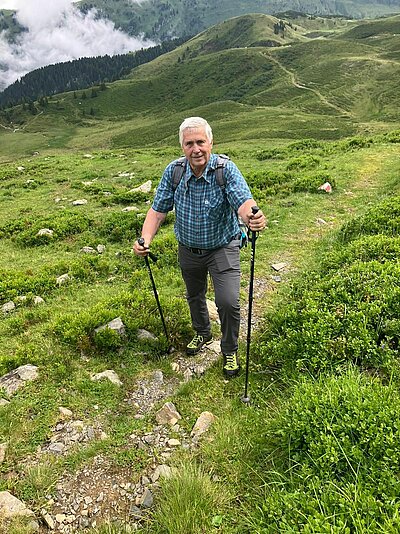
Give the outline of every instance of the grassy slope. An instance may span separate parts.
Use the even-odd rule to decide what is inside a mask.
[[[155,184],[164,165],[180,152],[176,144],[176,128],[185,113],[205,115],[214,127],[217,151],[230,153],[247,177],[269,219],[271,228],[258,240],[256,277],[271,289],[255,303],[257,313],[274,303],[277,287],[271,283],[271,262],[287,261],[291,269],[284,276],[284,286],[298,270],[308,267],[320,237],[329,245],[330,231],[398,187],[399,146],[377,138],[371,147],[355,139],[354,144],[324,143],[311,150],[287,141],[312,137],[340,139],[359,131],[392,129],[398,122],[396,111],[397,94],[394,90],[377,118],[357,106],[353,93],[358,83],[373,90],[374,78],[365,80],[364,64],[373,55],[396,53],[396,46],[383,34],[372,43],[343,40],[301,42],[285,49],[243,48],[205,52],[204,43],[215,43],[215,36],[206,32],[181,49],[133,72],[131,79],[117,82],[95,99],[74,99],[72,94],[60,95],[21,132],[1,134],[1,154],[11,162],[0,166],[0,227],[24,220],[38,224],[58,215],[85,215],[92,221],[88,229],[44,245],[28,248],[16,240],[23,230],[15,231],[14,239],[0,239],[2,283],[10,273],[52,281],[46,291],[44,308],[21,306],[14,314],[0,319],[2,373],[26,362],[40,365],[42,378],[16,396],[10,406],[0,412],[3,441],[14,443],[2,468],[1,489],[9,489],[36,508],[42,506],[52,484],[65,473],[81,465],[100,452],[131,467],[134,481],[143,456],[128,447],[128,434],[145,432],[151,421],[134,421],[121,408],[124,393],[134,387],[136,378],[159,365],[169,374],[169,362],[153,363],[142,355],[149,347],[135,344],[135,328],[144,327],[161,334],[161,326],[155,309],[148,310],[151,296],[146,269],[130,252],[134,229],[118,240],[113,233],[101,233],[111,215],[119,215],[125,202],[121,200],[131,188],[151,178]],[[261,431],[277,393],[266,373],[252,374],[251,389],[255,407],[251,413],[239,401],[244,378],[225,384],[217,366],[202,379],[183,387],[175,399],[188,430],[201,410],[211,410],[219,417],[213,442],[205,444],[196,457],[206,473],[215,473],[214,487],[223,498],[197,529],[209,529],[212,516],[222,523],[221,532],[243,532],[243,510],[256,510],[263,502],[262,470],[250,473],[252,466],[245,463],[243,451],[251,453],[251,427]],[[85,421],[93,421],[101,411],[110,438],[57,461],[35,479],[23,460],[47,440],[58,417],[58,406],[68,406]],[[176,247],[169,224],[154,244],[163,261],[154,270],[174,344],[182,347],[189,334],[189,316],[183,301],[184,290],[176,264]],[[333,196],[304,192],[283,194],[286,180],[277,186],[277,195],[267,194],[268,180],[263,173],[276,172],[278,177],[292,167],[296,178],[327,177],[336,183]],[[121,314],[128,325],[130,342],[120,350],[98,350],[90,337],[90,330],[115,314]],[[122,392],[107,384],[93,385],[90,374],[112,367],[125,378]],[[106,253],[93,263],[79,252],[84,245],[94,245],[106,243]],[[246,305],[249,250],[243,250],[242,305]],[[57,288],[54,277],[68,271],[75,275],[70,286]],[[238,79],[228,90],[247,90],[226,101],[224,79]],[[348,78],[340,63],[351,60],[360,72]],[[266,160],[258,160],[255,156],[266,149],[287,150]],[[203,83],[217,96],[210,102],[207,93],[193,87],[192,78],[200,88]],[[293,81],[309,85],[318,80],[315,93],[294,86]],[[143,214],[152,195],[134,200]],[[395,61],[385,73],[389,85],[399,66]],[[73,208],[70,201],[83,197],[89,200],[87,206]],[[256,79],[265,72],[269,75],[259,91]],[[30,159],[25,155],[37,149],[44,152]],[[248,34],[250,44],[264,33]],[[94,119],[87,116],[91,105],[97,109]],[[114,201],[108,203],[104,191],[112,192]],[[316,56],[322,59],[311,78]],[[323,75],[329,67],[334,74],[329,80]],[[328,225],[317,225],[317,218],[325,219]],[[178,56],[194,54],[178,63]],[[176,94],[177,84],[187,88]],[[94,158],[83,157],[89,150]],[[188,457],[187,466],[197,459]],[[88,111],[82,118],[82,107]]]
[[[351,30],[341,38],[340,31],[335,39],[307,40],[302,29],[290,29],[285,40],[293,43],[282,48],[251,47],[255,43],[273,38],[274,17],[252,15],[231,20],[204,32],[178,49],[134,70],[129,79],[113,83],[96,98],[76,98],[70,93],[54,97],[47,108],[34,117],[19,109],[14,112],[12,129],[21,120],[17,133],[1,127],[0,134],[1,142],[0,157],[7,158],[10,153],[23,154],[64,147],[89,149],[96,147],[139,146],[170,138],[181,120],[191,110],[209,113],[218,132],[221,113],[241,117],[240,137],[249,139],[303,136],[306,129],[312,137],[329,139],[364,131],[376,131],[384,127],[382,121],[391,121],[394,128],[397,120],[398,98],[397,83],[399,67],[396,36],[389,39],[385,24],[390,28],[394,20],[379,21],[374,38],[354,39]],[[282,128],[283,119],[290,120],[289,127]],[[225,124],[221,120],[221,130],[225,131]],[[243,24],[247,32],[240,31]],[[89,114],[93,108],[94,118]]]

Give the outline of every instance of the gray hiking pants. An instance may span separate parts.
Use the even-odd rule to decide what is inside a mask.
[[[190,310],[193,328],[199,335],[209,335],[211,328],[206,302],[207,282],[208,273],[210,273],[213,282],[215,295],[215,301],[218,311],[221,324],[222,337],[221,342],[221,351],[226,354],[236,351],[238,347],[238,339],[240,323],[240,304],[239,300],[240,292],[240,241],[235,239],[225,246],[214,250],[206,250],[192,249],[180,244],[178,250],[179,261],[186,288],[186,296]]]

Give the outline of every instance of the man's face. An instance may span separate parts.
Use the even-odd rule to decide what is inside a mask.
[[[185,155],[188,160],[190,165],[196,176],[200,176],[205,168],[210,158],[212,150],[212,142],[209,141],[204,128],[188,128],[184,130],[183,135],[182,147]]]

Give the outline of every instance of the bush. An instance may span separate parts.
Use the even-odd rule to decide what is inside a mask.
[[[292,301],[282,307],[268,318],[268,327],[261,337],[259,346],[260,354],[265,357],[270,364],[283,366],[317,374],[325,370],[352,363],[365,368],[372,367],[386,369],[396,360],[400,332],[393,338],[393,330],[385,331],[391,321],[397,318],[399,313],[400,275],[400,266],[396,263],[387,262],[383,264],[375,261],[366,263],[356,261],[349,266],[345,266],[335,274],[325,276],[315,280],[314,285],[309,281],[304,287],[296,288],[293,292]]]
[[[100,200],[101,204],[108,206],[118,204],[126,205],[138,203],[143,203],[147,201],[151,198],[151,194],[145,193],[138,191],[128,191],[106,196]]]
[[[295,179],[293,183],[292,188],[293,192],[302,192],[321,193],[325,194],[326,193],[318,188],[326,182],[330,183],[332,187],[336,187],[336,183],[333,177],[327,173],[315,173],[317,174],[301,176]]]
[[[302,155],[297,157],[290,160],[286,166],[287,170],[297,170],[314,168],[318,166],[321,162],[320,158],[313,155]]]
[[[400,525],[399,507],[400,489],[398,467],[400,460],[400,397],[395,384],[384,385],[377,379],[368,378],[352,370],[342,377],[326,376],[316,381],[306,380],[297,385],[292,396],[268,425],[265,432],[264,451],[265,456],[274,455],[274,471],[269,473],[266,482],[269,490],[263,506],[254,531],[267,533],[278,532],[328,533],[337,532],[396,532]],[[382,531],[384,526],[397,528]]]
[[[50,242],[62,239],[69,236],[81,233],[89,229],[92,221],[89,217],[85,215],[67,211],[64,211],[47,218],[39,219],[33,217],[20,222],[11,222],[0,230],[5,237],[13,236],[13,238],[18,245],[22,247],[29,247],[48,244]],[[45,235],[39,237],[38,233],[41,228],[48,228],[54,231],[51,237]]]
[[[350,150],[359,149],[371,146],[374,142],[374,138],[362,137],[352,137],[340,143],[341,148],[346,151]]]
[[[321,272],[325,273],[338,269],[342,266],[357,261],[365,262],[374,261],[382,262],[391,261],[399,261],[400,255],[400,237],[394,237],[378,234],[379,235],[364,236],[356,239],[345,247],[341,246],[325,255],[322,259],[321,266]]]
[[[99,226],[99,235],[104,238],[106,238],[111,242],[118,242],[129,241],[133,242],[140,234],[143,221],[137,217],[136,213],[128,213],[123,212],[119,213],[113,213],[104,218]]]
[[[395,196],[384,200],[367,211],[367,213],[351,220],[342,227],[339,233],[339,241],[346,243],[357,237],[364,235],[383,234],[393,236],[400,234],[400,196]]]
[[[56,277],[62,274],[68,273],[73,279],[90,281],[95,279],[100,275],[109,275],[111,267],[107,261],[100,256],[84,256],[72,262],[60,262],[50,267],[44,267],[42,271],[36,273],[16,271],[0,271],[0,302],[11,300],[18,296],[27,295],[43,295],[48,294],[57,289],[56,282]]]

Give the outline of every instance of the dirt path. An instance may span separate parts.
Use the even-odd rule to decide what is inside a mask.
[[[291,82],[294,87],[314,93],[323,104],[333,109],[343,116],[352,117],[352,113],[337,105],[328,100],[321,92],[314,88],[309,87],[301,83],[297,80],[296,73],[288,69],[272,54],[260,52],[264,56],[265,56],[277,65],[282,70],[287,74]]]

